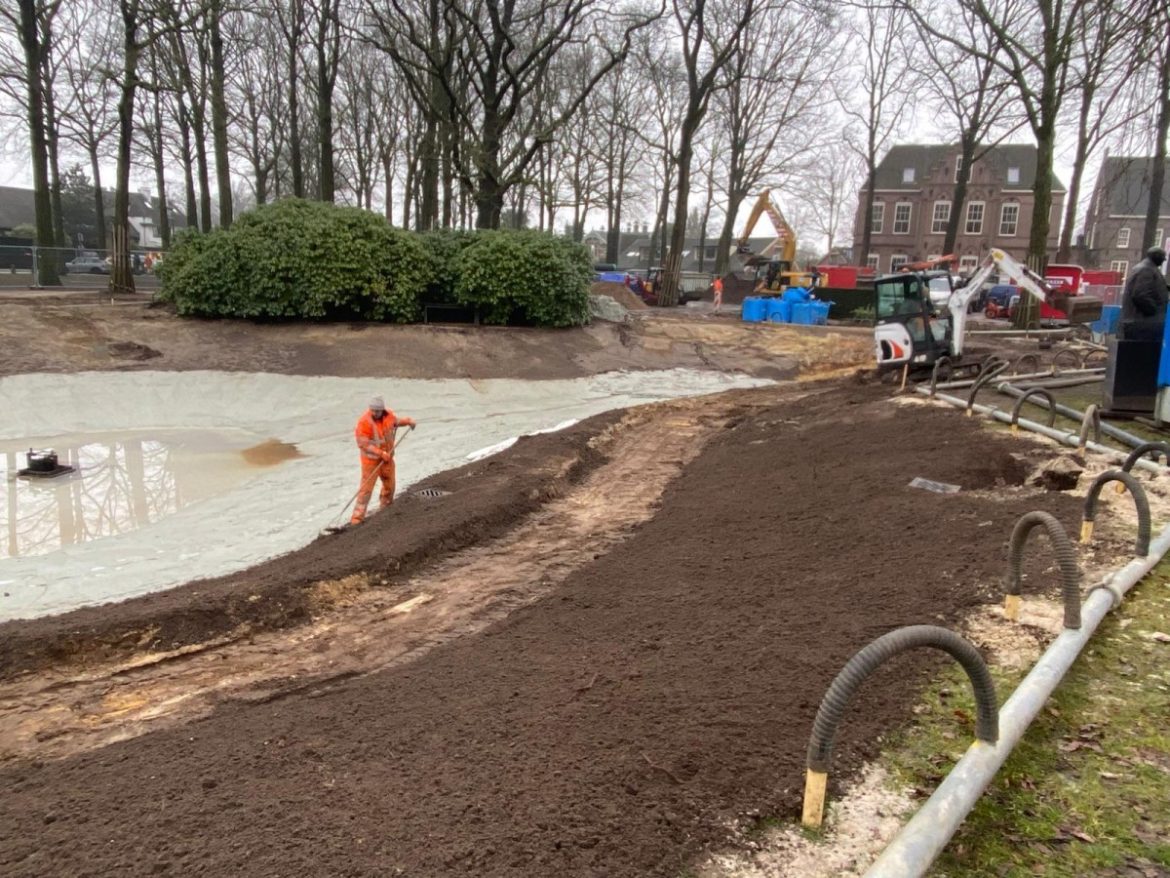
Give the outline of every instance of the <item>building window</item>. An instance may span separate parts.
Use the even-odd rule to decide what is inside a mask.
[[[1020,167],[1009,167],[1007,171],[1007,180],[1008,184],[1020,184]]]
[[[867,255],[866,267],[873,269],[874,271],[878,270],[880,257],[879,254],[871,253]]]
[[[1123,277],[1125,276],[1128,270],[1128,262],[1124,261],[1112,261],[1110,264],[1110,270],[1118,273]]]
[[[901,254],[896,254],[891,256],[890,267],[891,272],[896,272],[909,261],[908,256]]]
[[[965,231],[969,235],[981,235],[983,230],[984,215],[985,207],[984,202],[972,202],[968,204]]]
[[[904,184],[911,184],[915,182],[915,168],[911,167],[909,168],[904,168],[902,180]]]
[[[956,183],[960,182],[960,175],[962,160],[962,154],[956,157],[954,176],[954,182]],[[970,180],[973,167],[968,169],[968,183]]]
[[[713,259],[716,257],[717,245],[710,245],[705,248],[705,258],[709,259]]]
[[[893,224],[893,234],[904,235],[910,233],[910,226],[912,207],[911,203],[898,203],[895,207],[895,212]]]
[[[884,203],[876,203],[872,206],[871,221],[871,233],[877,234],[881,234],[883,230],[884,218]]]
[[[960,274],[971,274],[978,268],[978,257],[971,255],[965,255],[960,257],[959,264],[959,268]]]
[[[1118,230],[1117,237],[1117,247],[1121,249],[1129,248],[1130,244],[1131,229],[1127,227],[1123,227]]]
[[[1013,237],[1017,234],[1017,230],[1019,219],[1019,204],[1003,204],[1001,211],[1001,218],[999,234],[1002,237]]]
[[[951,205],[951,201],[936,201],[933,208],[932,229],[932,234],[945,234],[950,219]]]

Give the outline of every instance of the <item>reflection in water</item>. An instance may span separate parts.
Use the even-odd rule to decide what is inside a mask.
[[[60,463],[74,467],[76,472],[48,479],[17,477],[16,472],[27,464],[25,450],[12,450],[9,442],[0,457],[0,504],[6,511],[6,526],[0,534],[0,558],[45,554],[61,548],[134,530],[174,513],[190,503],[221,493],[256,474],[256,468],[303,455],[294,447],[270,439],[256,461],[239,447],[248,442],[216,434],[187,432],[173,439],[121,436],[104,441],[78,441],[71,445],[59,438],[48,443],[58,454]]]

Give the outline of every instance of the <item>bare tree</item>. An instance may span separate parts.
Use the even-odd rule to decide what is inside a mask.
[[[659,305],[677,304],[679,277],[686,234],[686,226],[695,138],[706,117],[712,96],[724,83],[724,73],[729,63],[741,48],[741,36],[749,27],[764,5],[753,0],[742,0],[724,5],[717,0],[672,0],[674,19],[678,28],[677,37],[681,45],[686,87],[686,102],[679,134],[674,216],[669,250],[658,295]]]
[[[1170,17],[1170,0],[1146,0],[1144,7],[1138,8],[1139,26],[1144,38],[1140,44],[1146,51],[1148,60],[1153,62],[1150,77],[1154,85],[1152,102],[1157,113],[1154,131],[1154,150],[1149,198],[1143,231],[1142,247],[1145,251],[1157,244],[1156,240],[1160,210],[1165,184],[1165,170],[1167,151],[1167,139],[1170,134],[1170,30],[1165,26]]]
[[[837,94],[845,114],[855,128],[848,141],[865,164],[865,199],[862,213],[861,238],[855,258],[859,266],[867,263],[871,240],[871,218],[875,201],[876,173],[879,160],[903,126],[906,119],[914,86],[902,39],[909,22],[905,13],[898,9],[865,6],[850,24],[851,43],[858,47],[855,91]]]
[[[852,208],[856,203],[859,184],[865,175],[865,165],[858,153],[842,141],[832,141],[820,145],[815,159],[806,163],[783,189],[789,194],[789,203],[794,205],[792,221],[796,222],[797,206],[808,205],[812,207],[799,212],[800,225],[807,226],[824,239],[829,253],[842,244],[852,216]]]

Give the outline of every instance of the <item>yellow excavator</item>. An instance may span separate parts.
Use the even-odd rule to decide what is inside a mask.
[[[815,286],[816,280],[812,274],[795,270],[797,241],[796,234],[771,196],[771,190],[764,190],[757,199],[737,243],[737,254],[747,257],[744,265],[755,270],[756,282],[755,291],[782,290],[791,286]],[[768,215],[777,237],[758,254],[753,253],[748,243],[753,229],[764,214]]]

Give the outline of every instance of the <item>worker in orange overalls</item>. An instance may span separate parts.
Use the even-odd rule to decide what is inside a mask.
[[[393,504],[396,480],[396,470],[394,456],[395,432],[398,427],[414,428],[417,422],[407,417],[400,418],[386,408],[382,398],[376,395],[370,401],[368,410],[360,417],[355,428],[355,438],[361,454],[361,482],[350,523],[355,526],[364,520],[376,478],[381,478],[380,509]]]
[[[717,276],[713,282],[713,290],[714,310],[718,313],[720,310],[722,305],[723,289],[723,283],[722,278]]]

